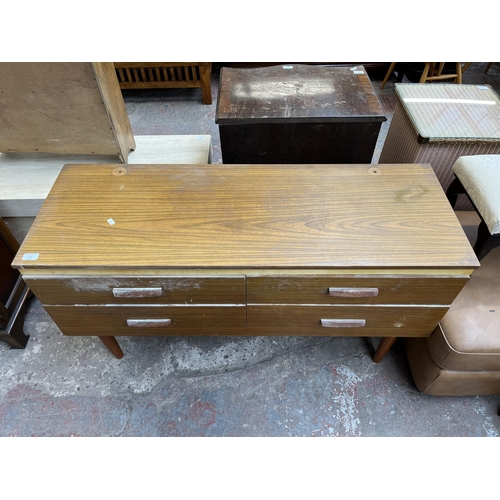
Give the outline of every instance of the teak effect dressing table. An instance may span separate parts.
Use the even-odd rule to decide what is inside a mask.
[[[64,335],[98,336],[117,358],[124,356],[115,337],[137,335],[256,335],[368,336],[383,337],[373,360],[380,361],[397,337],[425,337],[431,333],[479,263],[430,165],[66,165],[60,173],[13,263]]]

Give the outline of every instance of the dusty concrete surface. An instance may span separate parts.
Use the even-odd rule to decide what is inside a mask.
[[[26,332],[31,336],[26,350],[10,350],[5,344],[0,351],[0,435],[5,436],[479,436],[499,436],[500,418],[496,415],[498,397],[437,398],[422,395],[414,387],[406,360],[403,344],[397,344],[380,364],[373,363],[371,356],[378,339],[346,338],[248,337],[120,338],[125,355],[120,361],[110,355],[98,339],[63,336],[36,299],[32,299],[27,313]]]

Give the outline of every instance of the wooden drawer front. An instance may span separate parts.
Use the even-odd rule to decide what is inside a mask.
[[[244,276],[230,277],[205,278],[175,277],[114,277],[75,277],[45,278],[27,277],[25,281],[40,301],[44,304],[64,305],[68,304],[156,304],[242,304],[246,303],[245,294],[245,280]]]
[[[378,276],[374,277],[310,276],[298,276],[288,277],[247,277],[247,296],[249,304],[437,304],[450,305],[468,280],[467,276],[447,277],[418,277]]]
[[[179,335],[240,335],[246,332],[246,319],[245,306],[115,306],[46,306],[45,309],[63,333],[67,335],[79,335],[92,336],[111,335],[115,336],[158,335],[162,336]]]
[[[396,307],[370,306],[271,306],[257,305],[248,307],[247,314],[247,335],[302,335],[325,336],[378,336],[382,337],[391,336],[403,337],[408,336],[429,336],[449,307],[408,307],[400,306]]]

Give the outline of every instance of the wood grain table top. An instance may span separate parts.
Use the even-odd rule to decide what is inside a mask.
[[[444,269],[472,269],[480,265],[430,165],[102,165],[66,165],[62,170],[14,260],[13,267],[27,269],[72,268],[256,269]]]
[[[379,122],[387,121],[369,78],[363,66],[349,67],[328,67],[294,64],[259,68],[242,69],[224,67],[221,71],[215,123],[222,124],[269,123],[301,123],[358,122],[362,121]]]

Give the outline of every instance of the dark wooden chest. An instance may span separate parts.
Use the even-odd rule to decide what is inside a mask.
[[[372,158],[381,125],[386,119],[363,66],[350,67],[331,67],[300,65],[281,65],[261,68],[222,68],[221,72],[217,105],[216,122],[219,126],[223,162],[241,164],[370,163]]]

